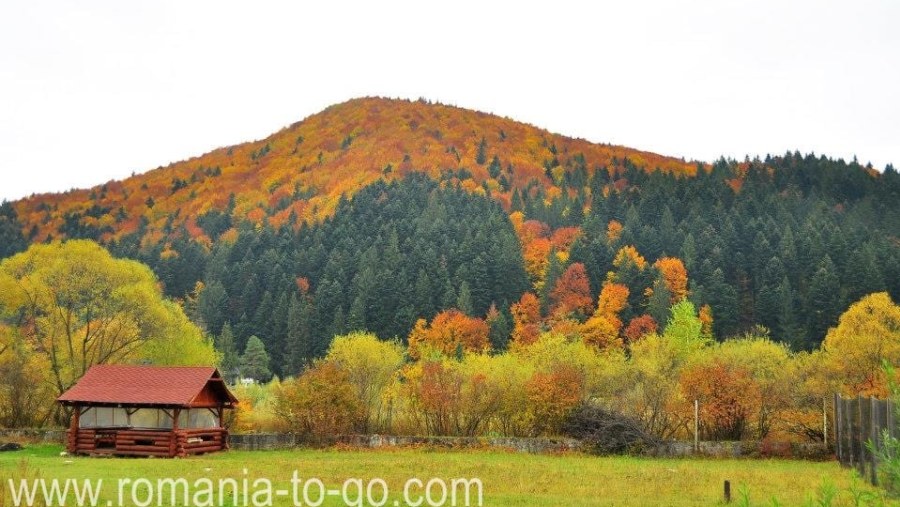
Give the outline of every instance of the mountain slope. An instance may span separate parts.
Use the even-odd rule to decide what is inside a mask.
[[[29,238],[40,242],[48,237],[75,236],[108,239],[146,228],[150,243],[184,224],[192,237],[206,236],[196,219],[211,210],[227,211],[230,194],[234,194],[233,217],[259,222],[266,216],[276,226],[284,223],[293,212],[299,220],[315,221],[332,213],[342,193],[348,195],[382,177],[392,179],[416,169],[437,178],[441,171],[467,169],[471,174],[470,191],[486,181],[494,196],[508,204],[514,187],[523,188],[533,180],[548,188],[559,187],[550,168],[574,166],[576,159],[591,174],[597,166],[619,171],[627,164],[682,174],[695,174],[696,164],[623,147],[595,144],[554,134],[538,128],[492,115],[444,105],[366,97],[332,106],[260,141],[218,149],[201,156],[97,187],[58,194],[39,194],[14,203]],[[496,155],[501,171],[490,165]]]
[[[291,374],[325,351],[333,335],[364,328],[384,338],[404,338],[415,328],[453,308],[490,323],[490,341],[495,350],[546,330],[601,346],[619,346],[667,323],[671,305],[686,296],[702,311],[709,330],[719,340],[766,328],[771,336],[798,349],[814,349],[847,306],[866,294],[883,291],[900,300],[900,175],[890,166],[881,173],[853,162],[792,153],[756,160],[689,163],[635,150],[571,139],[503,118],[443,105],[383,99],[360,99],[333,106],[263,140],[216,150],[200,157],[90,189],[43,195],[0,205],[0,257],[19,251],[30,242],[62,237],[97,239],[117,256],[138,259],[153,268],[168,295],[180,299],[193,319],[215,336],[230,328],[239,347],[257,335],[272,355],[274,372]]]

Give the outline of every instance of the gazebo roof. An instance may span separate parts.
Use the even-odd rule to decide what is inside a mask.
[[[157,406],[181,407],[223,405],[230,406],[237,402],[236,398],[230,393],[217,369],[212,367],[154,366],[138,365],[97,365],[90,368],[78,382],[57,399],[60,403],[71,405],[81,404],[90,405]]]

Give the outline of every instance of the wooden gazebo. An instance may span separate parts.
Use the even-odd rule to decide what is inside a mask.
[[[220,451],[227,448],[227,432],[223,423],[225,409],[231,409],[238,401],[229,391],[218,370],[213,367],[168,367],[121,365],[99,365],[91,368],[77,383],[58,398],[58,402],[73,409],[71,424],[67,434],[67,449],[69,453],[172,457]]]

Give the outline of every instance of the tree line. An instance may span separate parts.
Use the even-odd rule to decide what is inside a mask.
[[[491,346],[501,352],[514,332],[513,306],[529,291],[539,299],[539,327],[544,330],[554,327],[552,291],[579,277],[581,268],[588,286],[587,305],[574,319],[585,325],[605,285],[614,283],[628,290],[626,301],[617,312],[619,340],[629,327],[662,326],[674,297],[659,268],[661,260],[676,259],[689,277],[684,295],[699,308],[708,308],[712,336],[720,341],[764,325],[773,338],[798,350],[815,350],[845,307],[863,295],[884,290],[896,299],[900,293],[900,177],[891,165],[881,175],[856,163],[794,153],[753,161],[720,160],[691,177],[663,171],[649,171],[626,158],[608,167],[588,167],[583,156],[547,148],[546,182],[535,179],[504,192],[493,177],[476,184],[470,170],[446,170],[437,181],[415,172],[404,178],[377,182],[340,201],[330,218],[311,224],[292,216],[278,227],[235,217],[234,197],[223,210],[212,209],[196,220],[213,241],[207,245],[183,229],[154,242],[143,229],[105,243],[114,254],[148,263],[162,282],[166,295],[182,300],[189,315],[215,337],[229,323],[237,350],[243,350],[252,335],[260,338],[271,359],[271,373],[291,376],[326,351],[332,336],[355,330],[369,330],[383,337],[405,338],[420,318],[428,320],[451,307],[481,318],[494,311]],[[0,206],[0,243],[6,256],[28,245],[10,205]],[[492,156],[490,142],[478,145],[491,175],[513,177],[516,169]],[[644,262],[652,269],[637,269]]]

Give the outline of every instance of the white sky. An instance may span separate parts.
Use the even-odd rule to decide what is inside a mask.
[[[873,163],[878,169],[900,160],[900,1],[767,1],[549,2],[532,6],[517,2],[457,1],[447,2],[311,2],[78,1],[4,0],[0,6],[0,200],[103,183],[231,144],[258,139],[331,104],[366,95],[430,99],[507,116],[571,136],[708,161],[723,155],[738,158],[797,149]]]

